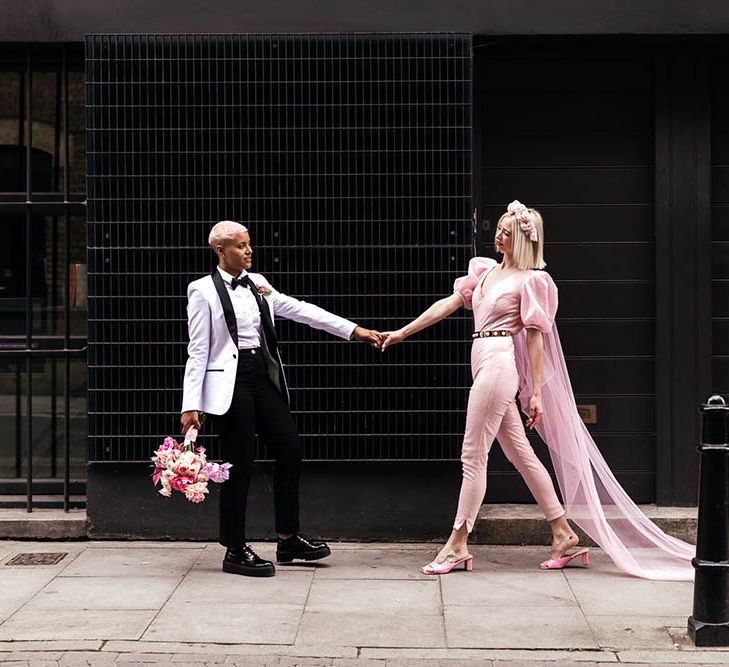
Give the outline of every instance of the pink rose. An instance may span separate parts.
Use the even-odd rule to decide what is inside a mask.
[[[166,497],[170,497],[172,493],[172,486],[171,482],[174,478],[174,473],[168,470],[164,470],[161,475],[160,479],[162,486],[159,492],[162,495]]]
[[[179,446],[177,442],[173,438],[168,436],[164,440],[162,445],[159,450],[165,450]]]
[[[184,492],[187,487],[191,485],[191,481],[187,478],[178,476],[171,480],[171,485],[172,489],[182,492]]]
[[[179,475],[184,476],[195,477],[203,466],[197,455],[193,452],[189,451],[184,451],[179,457],[172,466],[172,470]]]
[[[208,491],[206,482],[199,482],[197,483],[188,485],[184,491],[186,497],[190,502],[197,503],[203,502]]]

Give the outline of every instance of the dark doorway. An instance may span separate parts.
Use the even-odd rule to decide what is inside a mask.
[[[656,461],[654,367],[655,290],[654,249],[654,92],[652,55],[623,48],[605,49],[594,46],[528,48],[523,42],[494,44],[476,42],[474,52],[474,186],[478,220],[478,253],[490,255],[495,222],[510,200],[518,199],[540,210],[545,220],[546,262],[560,290],[558,325],[576,397],[586,416],[593,406],[597,422],[587,424],[606,459],[624,488],[638,502],[654,502]],[[492,457],[489,502],[532,502],[526,488],[499,450]],[[547,462],[546,448],[535,440],[535,448]]]
[[[25,258],[22,251],[25,247],[26,219],[24,212],[2,213],[1,224],[4,241],[0,245],[0,300],[3,316],[11,320],[12,324],[6,320],[3,327],[3,334],[22,334],[25,321],[25,301],[26,281]],[[34,300],[40,300],[41,306],[46,297],[46,221],[44,216],[36,215],[32,217],[32,235],[31,244],[34,249],[31,270],[31,294]],[[5,192],[22,192],[26,190],[26,147],[17,145],[0,145],[0,182]],[[31,170],[33,186],[43,193],[52,191],[53,156],[45,151],[33,149]]]

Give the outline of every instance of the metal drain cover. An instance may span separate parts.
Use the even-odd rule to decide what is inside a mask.
[[[45,552],[43,553],[20,553],[13,557],[10,561],[6,563],[6,566],[27,566],[50,565],[58,564],[67,554],[67,552]]]

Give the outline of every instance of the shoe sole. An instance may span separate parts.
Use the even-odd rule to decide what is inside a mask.
[[[247,568],[230,563],[224,562],[222,568],[223,572],[246,576],[259,577],[271,577],[275,575],[275,567],[257,569]]]
[[[310,561],[322,559],[331,555],[331,551],[329,547],[324,547],[318,550],[302,554],[295,553],[277,552],[276,555],[277,562],[284,563],[290,562],[296,559],[299,560]]]

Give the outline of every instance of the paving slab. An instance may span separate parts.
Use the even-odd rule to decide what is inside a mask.
[[[302,612],[302,607],[295,605],[233,603],[225,601],[211,601],[203,598],[198,602],[168,603],[144,634],[143,639],[154,641],[173,641],[269,644],[294,644]],[[204,618],[204,622],[196,621]]]
[[[130,540],[100,540],[98,541],[89,541],[84,543],[87,549],[111,549],[135,549],[144,548],[169,550],[171,548],[176,550],[181,549],[191,549],[201,551],[207,550],[210,546],[217,546],[206,542],[162,541]]]
[[[549,556],[548,547],[526,547],[469,545],[469,551],[473,556],[474,573],[503,571],[524,573],[539,572],[539,563]]]
[[[377,547],[373,548],[368,545],[365,549],[355,550],[333,547],[331,556],[320,562],[316,570],[316,579],[397,579],[420,580],[429,575],[423,575],[420,568],[432,560],[437,551],[437,547],[421,547],[417,549],[408,549],[401,552]]]
[[[171,662],[176,664],[190,662],[202,662],[206,664],[224,664],[227,662],[228,656],[223,654],[217,655],[213,654],[207,653],[201,653],[195,654],[193,653],[180,656],[176,655],[171,655]]]
[[[46,586],[25,605],[24,609],[117,609],[150,609],[159,610],[182,581],[181,577],[72,577],[57,577]]]
[[[115,664],[118,654],[109,652],[105,653],[101,652],[67,652],[63,657],[60,662],[61,667],[70,667],[80,665],[89,665],[93,667]]]
[[[174,656],[167,653],[120,653],[116,659],[116,664],[124,664],[133,663],[145,665],[146,664],[158,665],[172,662]],[[206,662],[215,662],[215,660],[209,660]]]
[[[344,615],[353,611],[379,614],[394,621],[404,615],[411,614],[421,615],[440,614],[441,609],[439,583],[437,578],[430,577],[424,581],[380,580],[355,580],[343,586],[339,580],[314,580],[306,606],[308,611],[338,613]]]
[[[538,606],[573,607],[578,605],[567,579],[562,574],[549,572],[519,573],[499,570],[490,572],[479,571],[456,573],[458,576],[443,576],[441,582],[443,604],[447,606],[479,606],[504,607]]]
[[[171,544],[165,549],[149,547],[142,547],[122,549],[108,548],[96,548],[84,550],[64,571],[63,577],[124,577],[145,578],[182,576],[189,570],[200,555],[200,549],[177,549]]]
[[[334,661],[330,658],[315,658],[313,657],[305,658],[282,656],[277,664],[281,667],[331,667]]]
[[[402,660],[461,660],[522,662],[529,665],[542,661],[551,663],[568,661],[579,662],[582,667],[586,667],[584,663],[617,663],[618,659],[615,653],[595,650],[573,651],[547,650],[526,650],[458,648],[432,649],[398,647],[384,648],[361,648],[359,655],[364,658],[388,659],[393,661]]]
[[[657,617],[672,616],[690,616],[693,604],[693,582],[652,581],[621,575],[611,575],[599,572],[564,572],[581,607],[587,616],[608,615],[633,616],[649,615]]]
[[[677,665],[704,665],[729,664],[729,651],[697,651],[693,652],[687,651],[645,651],[625,650],[617,653],[620,663],[627,663]]]
[[[0,662],[17,661],[44,662],[52,662],[55,664],[62,659],[65,653],[64,651],[23,651],[19,650],[11,653],[0,653]]]
[[[119,653],[130,652],[160,652],[177,654],[240,655],[244,656],[269,655],[274,651],[278,654],[305,657],[356,658],[358,649],[351,647],[344,647],[331,644],[324,646],[320,645],[308,646],[304,644],[291,645],[287,644],[274,645],[217,643],[149,641],[109,641],[104,644],[103,651],[110,651]]]
[[[514,610],[500,606],[491,607],[474,605],[470,606],[444,606],[444,612],[448,647],[477,648],[516,648],[595,649],[600,648],[580,608],[562,606],[557,609],[553,606],[539,607],[521,606]]]
[[[591,565],[588,569],[577,565],[566,568],[562,571],[544,571],[539,569],[539,564],[549,557],[549,546],[507,546],[481,545],[469,545],[469,551],[474,557],[474,573],[486,573],[502,571],[517,572],[522,574],[539,573],[545,576],[559,575],[563,572],[569,572],[575,574],[582,572],[590,572],[611,573],[623,577],[610,558],[598,549],[590,549],[590,556]]]
[[[609,649],[647,648],[666,649],[674,648],[675,642],[669,631],[669,627],[681,622],[682,618],[673,616],[668,617],[644,616],[602,615],[587,616],[587,620],[600,646]]]
[[[4,621],[33,596],[54,580],[57,570],[42,568],[25,569],[0,566],[0,590],[3,594],[0,598],[0,622]]]
[[[138,639],[152,620],[157,612],[153,610],[47,610],[21,609],[0,626],[0,640],[25,640],[116,639]]]
[[[211,602],[218,600],[224,603],[271,604],[304,606],[314,574],[310,571],[307,576],[278,570],[276,576],[264,578],[238,576],[224,573],[193,570],[187,575],[169,600],[169,604],[174,605],[195,603],[201,599],[201,591],[206,600]]]
[[[445,647],[445,636],[442,617],[438,615],[421,615],[409,614],[402,616],[385,615],[375,612],[366,613],[352,610],[348,613],[315,611],[306,610],[304,614],[296,641],[310,645],[314,644],[325,645],[330,644],[340,646],[398,646],[403,644],[430,647]]]
[[[27,651],[96,651],[101,649],[104,644],[101,640],[48,640],[44,641],[0,641],[0,652]]]

